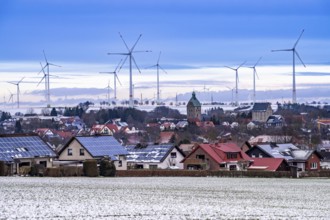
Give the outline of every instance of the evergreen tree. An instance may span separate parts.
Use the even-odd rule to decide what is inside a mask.
[[[53,116],[57,116],[57,112],[55,108],[52,108],[50,115]]]

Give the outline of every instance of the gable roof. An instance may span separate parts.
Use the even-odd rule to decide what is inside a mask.
[[[254,103],[252,110],[253,111],[264,111],[268,110],[269,106],[270,108],[270,103]]]
[[[23,158],[46,157],[57,157],[56,153],[37,135],[28,135],[30,136],[24,135],[18,136],[0,136],[0,161],[12,162],[15,159]]]
[[[307,161],[312,154],[315,153],[316,156],[320,158],[322,157],[319,153],[314,150],[303,150],[299,149],[297,150],[293,150],[292,149],[291,154],[293,158],[289,161],[296,161],[294,162],[303,161],[301,162]]]
[[[158,163],[163,162],[171,151],[175,148],[183,155],[179,149],[173,145],[165,144],[159,144],[161,145],[157,145],[137,146],[132,145],[130,146],[126,146],[126,148],[129,153],[129,155],[127,155],[127,162],[151,162]]]
[[[199,101],[196,97],[195,91],[194,93],[193,91],[192,96],[191,98],[187,104],[188,105],[186,106],[191,105],[195,107],[201,107],[201,103]]]
[[[253,158],[253,162],[252,165],[247,169],[262,170],[273,171],[277,171],[277,170],[283,162],[287,164],[287,163],[284,158]]]
[[[257,148],[258,148],[266,154],[271,157],[276,158],[283,158],[287,160],[292,159],[291,151],[299,149],[299,148],[294,145],[290,143],[286,143],[288,144],[265,144],[253,146]],[[247,152],[252,150],[253,148],[252,146],[252,148],[247,151]]]
[[[112,160],[116,160],[116,155],[127,155],[128,153],[126,149],[112,136],[105,135],[103,136],[78,136],[74,137],[67,143],[65,147],[63,147],[59,153],[60,154],[68,147],[73,140],[77,140],[81,145],[82,147],[86,149],[91,156],[96,157],[102,157],[107,156],[111,158]]]
[[[243,160],[251,160],[251,158],[238,147],[235,143],[231,142],[226,142],[226,143],[206,144],[200,144],[181,162],[183,162],[198,149],[200,148],[218,163],[226,162],[234,160],[237,161],[237,158],[233,159],[227,159],[226,155],[224,154],[229,153],[240,153],[241,156]]]

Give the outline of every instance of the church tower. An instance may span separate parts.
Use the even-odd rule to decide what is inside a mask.
[[[193,122],[200,121],[201,119],[201,104],[197,98],[195,92],[193,92],[191,98],[187,104],[187,118],[188,122]]]

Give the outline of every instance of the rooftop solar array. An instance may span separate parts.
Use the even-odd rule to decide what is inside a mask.
[[[18,136],[14,137],[0,137],[0,161],[4,161],[9,162],[13,161],[15,159],[23,158],[46,157],[44,156],[51,157],[55,157],[56,155],[54,151],[44,142],[43,142],[41,138],[37,136]]]
[[[76,138],[83,146],[88,152],[92,154],[93,157],[99,157],[108,156],[112,158],[110,159],[115,159],[116,157],[114,156],[119,155],[127,155],[128,153],[126,149],[112,136],[87,136],[85,137],[76,137]]]
[[[133,146],[126,146],[126,148],[129,153],[127,157],[127,161],[130,162],[162,162],[162,161],[169,152],[169,151],[173,149],[173,145],[149,145],[145,147]]]

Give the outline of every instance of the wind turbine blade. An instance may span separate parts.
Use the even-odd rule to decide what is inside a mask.
[[[44,66],[43,67],[41,62],[40,61],[41,69],[38,73],[39,75],[42,71],[44,74],[45,75],[46,74],[44,70],[46,68],[47,64]]]
[[[133,46],[130,51],[131,53],[133,51],[138,42],[142,36],[142,35],[141,33]]]
[[[294,45],[293,48],[295,48],[298,43],[304,32],[304,29],[303,29],[298,39]]]
[[[262,58],[263,57],[260,57],[254,66],[255,68],[259,62]]]
[[[113,74],[115,72],[98,72],[101,74]]]
[[[237,67],[237,69],[238,69],[246,63],[246,62],[245,60],[242,64]]]
[[[157,62],[157,64],[159,64],[160,56],[161,56],[161,52],[160,50]]]
[[[135,65],[139,72],[140,74],[141,72],[136,62],[134,57],[132,55],[132,59]]]
[[[123,59],[121,59],[117,65],[114,71],[114,73],[116,73],[118,68],[119,68],[120,65]]]
[[[294,49],[280,49],[276,50],[271,50],[271,52],[285,51],[292,51]]]
[[[43,53],[46,63],[47,65],[48,63],[48,61],[46,57],[45,51],[43,49]]]
[[[258,80],[259,78],[259,77],[256,69],[254,67],[254,72],[257,77]]]
[[[126,61],[128,57],[129,56],[126,56],[119,69],[118,72],[121,70]]]
[[[158,65],[161,70],[167,74],[166,70],[164,69],[159,65]]]
[[[294,52],[297,56],[303,65],[305,68],[306,66],[300,57],[297,51],[295,50]]]
[[[129,55],[131,53],[107,53],[107,55]]]
[[[58,67],[62,67],[63,66],[55,65],[57,64],[47,63],[50,65]]]
[[[22,82],[22,80],[26,77],[21,77],[23,78],[21,80],[16,83],[18,84]]]
[[[132,53],[140,53],[149,52],[153,52],[150,50],[140,50],[138,51],[132,51]]]
[[[124,39],[120,32],[119,33],[120,37],[124,43],[128,51],[131,52]]]
[[[151,66],[145,67],[145,69],[154,68],[152,67],[157,67],[159,65],[153,65]]]
[[[117,74],[115,73],[116,78],[118,81],[120,85],[122,85]]]
[[[38,81],[37,87],[38,87],[40,83],[44,80],[45,76],[45,74],[39,82]]]
[[[235,71],[236,69],[233,68],[228,66],[223,66],[225,67]]]

